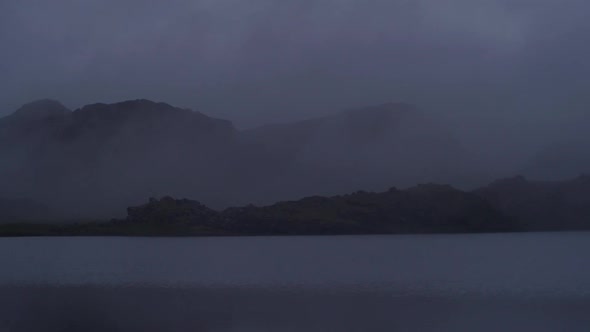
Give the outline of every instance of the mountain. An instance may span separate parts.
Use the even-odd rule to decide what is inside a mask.
[[[590,172],[590,142],[582,140],[569,141],[552,144],[537,153],[527,164],[521,171],[522,174],[535,179],[550,180],[555,180],[577,176],[577,175]]]
[[[5,197],[26,196],[78,213],[101,213],[109,216],[116,210],[122,211],[129,203],[151,194],[160,194],[164,192],[181,195],[203,195],[216,189],[218,183],[231,176],[233,169],[236,131],[229,121],[215,119],[199,113],[145,100],[137,100],[113,104],[93,104],[71,112],[54,101],[39,101],[24,106],[13,114],[1,120],[0,155],[7,162],[3,167],[0,178],[5,185],[0,189]]]
[[[147,204],[128,208],[127,219],[101,223],[49,225],[45,224],[13,224],[0,226],[0,236],[45,235],[231,235],[380,234],[501,232],[521,230],[519,224],[504,216],[479,196],[443,185],[425,184],[405,190],[390,189],[380,193],[358,191],[352,194],[329,197],[315,196],[293,201],[287,201],[259,207],[253,205],[231,208],[220,211],[214,210],[197,201],[167,197],[159,199],[151,198]]]
[[[590,229],[590,176],[580,176],[574,179],[565,181],[530,181],[522,176],[514,177],[496,181],[485,187],[475,190],[476,194],[490,202],[493,206],[507,215],[520,221],[527,230],[557,230]]]
[[[375,234],[426,233],[458,233],[515,231],[520,230],[519,226],[496,210],[487,202],[476,195],[452,188],[446,185],[424,184],[404,190],[393,188],[381,193],[358,191],[352,194],[330,197],[314,196],[295,201],[280,202],[269,206],[260,207],[250,206],[225,209],[220,215],[223,227],[236,233],[271,234],[355,234],[364,233]]]
[[[146,204],[128,209],[128,217],[121,225],[133,226],[143,225],[149,229],[174,230],[187,233],[224,234],[364,234],[441,233],[586,230],[590,229],[590,176],[580,176],[571,180],[550,182],[530,181],[521,176],[498,180],[486,186],[472,191],[462,191],[448,185],[422,184],[403,190],[392,188],[383,192],[358,191],[350,194],[334,196],[312,196],[297,200],[280,202],[265,206],[248,206],[228,208],[218,212],[198,202],[189,200],[176,200],[170,197],[152,199]]]
[[[134,100],[111,104],[93,104],[71,111],[55,100],[41,100],[23,106],[11,115],[0,119],[0,184],[0,197],[28,197],[75,216],[121,216],[126,206],[137,203],[149,196],[197,197],[208,205],[218,208],[251,203],[264,204],[315,194],[328,195],[364,188],[371,190],[385,190],[389,185],[406,186],[431,181],[460,184],[475,168],[460,145],[444,127],[411,105],[393,103],[346,111],[305,121],[267,126],[245,131],[237,131],[229,121],[213,118],[198,112],[147,100]]]
[[[293,123],[270,125],[246,131],[241,134],[244,141],[264,152],[265,163],[272,165],[270,172],[264,175],[271,178],[264,183],[264,190],[276,192],[282,199],[313,194],[332,194],[364,188],[372,190],[383,190],[392,184],[402,187],[430,181],[459,184],[468,184],[477,172],[477,168],[466,152],[446,128],[413,106],[401,103],[388,103],[370,107],[349,110],[332,115]],[[289,188],[286,193],[282,188]]]
[[[350,194],[333,196],[312,196],[297,200],[285,201],[263,206],[250,205],[223,209],[213,209],[200,202],[188,199],[177,199],[167,196],[160,199],[152,198],[144,204],[127,208],[127,219],[113,219],[109,222],[63,223],[58,224],[38,223],[5,223],[0,226],[0,236],[65,235],[130,235],[153,236],[246,235],[294,235],[461,233],[541,231],[569,231],[590,229],[590,176],[581,176],[571,180],[550,182],[530,181],[521,176],[493,181],[487,186],[471,191],[458,190],[448,185],[422,184],[403,190],[392,188],[383,192],[358,191]],[[0,216],[6,206],[0,199]],[[31,207],[19,202],[20,206]]]

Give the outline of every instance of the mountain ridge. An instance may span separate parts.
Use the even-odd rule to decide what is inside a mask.
[[[311,196],[289,201],[280,201],[269,205],[257,206],[252,204],[222,209],[213,209],[198,201],[187,199],[176,199],[172,197],[150,198],[148,202],[127,208],[127,218],[109,221],[60,224],[37,224],[15,223],[0,225],[0,236],[61,235],[114,235],[163,236],[167,235],[188,236],[221,235],[300,235],[470,233],[541,231],[563,231],[590,230],[590,176],[583,175],[576,178],[562,181],[530,181],[521,176],[501,179],[473,191],[463,191],[448,185],[425,183],[401,190],[394,187],[382,192],[360,191],[333,196]]]
[[[0,157],[10,162],[0,166],[0,180],[7,184],[0,191],[0,195],[11,197],[30,197],[61,209],[72,209],[75,215],[110,215],[148,196],[158,196],[166,193],[183,197],[201,197],[211,206],[230,206],[252,202],[260,204],[315,194],[328,195],[363,188],[380,191],[385,183],[405,186],[425,181],[452,182],[474,168],[451,133],[413,106],[403,103],[390,103],[347,110],[330,115],[304,121],[282,124],[277,131],[268,126],[252,130],[237,130],[230,121],[211,117],[199,112],[145,99],[138,99],[109,104],[99,103],[87,105],[70,112],[57,101],[43,100],[25,105],[19,112],[44,115],[24,117],[26,121],[12,122],[13,114],[0,120]]]

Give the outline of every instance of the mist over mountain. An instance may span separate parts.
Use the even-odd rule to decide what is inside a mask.
[[[198,199],[215,206],[265,203],[315,194],[333,194],[361,189],[378,190],[435,181],[471,189],[495,178],[524,174],[533,179],[566,178],[588,171],[586,142],[570,154],[569,146],[552,148],[561,141],[589,141],[587,78],[590,74],[587,1],[430,0],[408,1],[170,1],[106,0],[87,2],[22,0],[0,2],[0,43],[4,52],[0,68],[0,115],[9,115],[0,120],[0,194],[9,197],[24,197],[74,210],[110,213],[107,208],[122,214],[124,206],[140,203],[147,196],[171,195]],[[109,103],[143,97],[168,101],[183,108],[119,103],[74,108],[96,100]],[[52,96],[65,104],[47,100],[30,104],[11,115],[18,106],[40,95]],[[378,105],[388,101],[404,101],[420,106],[419,110],[400,104]],[[151,107],[163,114],[130,111],[133,107],[144,110]],[[208,115],[187,113],[185,108],[204,110]],[[232,119],[236,126],[219,121],[214,118]],[[362,110],[329,114],[352,107]],[[250,129],[274,121],[282,124]]]
[[[559,180],[578,176],[581,174],[586,174],[590,173],[590,141],[578,139],[579,140],[572,140],[556,142],[541,149],[524,165],[520,173],[524,174],[533,179],[550,180]]]
[[[422,182],[467,183],[477,171],[472,160],[449,130],[411,105],[391,103],[340,112],[332,115],[299,122],[270,125],[238,132],[229,121],[212,118],[201,113],[147,100],[128,101],[112,104],[93,104],[71,111],[55,100],[41,100],[25,105],[12,114],[0,120],[0,154],[3,161],[0,176],[3,185],[0,194],[6,197],[23,197],[30,198],[75,215],[109,216],[122,214],[126,206],[143,201],[146,197],[168,195],[195,198],[215,207],[252,203],[267,203],[317,194],[335,194],[359,189],[382,190],[391,186],[409,186]]]
[[[427,115],[412,105],[400,103],[388,103],[369,107],[348,110],[333,115],[292,123],[269,125],[243,132],[242,136],[246,142],[264,149],[267,158],[271,158],[273,180],[264,184],[271,191],[280,192],[283,187],[291,191],[298,190],[300,196],[315,194],[334,194],[361,189],[372,190],[385,190],[391,185],[405,187],[425,182],[452,183],[458,185],[472,185],[477,176],[482,176],[475,161],[447,127],[436,122],[436,118]]]
[[[489,185],[476,190],[475,193],[484,198],[500,211],[504,212],[508,216],[521,221],[524,227],[533,229],[542,230],[587,229],[590,216],[590,176],[582,175],[572,179],[560,181],[539,181],[529,180],[522,176],[518,176],[495,181]]]
[[[217,191],[219,183],[231,183],[231,178],[236,164],[234,158],[236,131],[228,121],[214,119],[199,113],[145,100],[137,100],[108,105],[104,104],[88,105],[72,112],[58,107],[56,101],[41,101],[26,105],[13,114],[1,120],[2,135],[0,141],[2,160],[6,160],[2,169],[2,194],[8,197],[30,197],[76,214],[112,213],[129,202],[146,195],[167,192],[193,196]]]
[[[403,188],[430,182],[449,184],[468,190],[481,186],[496,178],[509,174],[521,173],[539,180],[553,180],[576,176],[589,171],[590,161],[584,141],[565,144],[554,144],[538,151],[522,151],[524,163],[501,168],[502,161],[488,162],[481,157],[486,151],[483,145],[480,152],[465,148],[474,144],[456,136],[458,128],[410,104],[390,103],[346,110],[308,120],[267,125],[247,130],[237,130],[230,121],[210,117],[202,113],[148,100],[133,100],[110,104],[93,104],[71,111],[56,100],[39,100],[22,106],[10,115],[0,119],[0,197],[34,200],[70,217],[110,217],[123,215],[126,207],[144,201],[146,197],[159,197],[167,195],[197,199],[214,208],[251,204],[266,204],[313,195],[333,195],[360,190],[382,191],[392,186]]]

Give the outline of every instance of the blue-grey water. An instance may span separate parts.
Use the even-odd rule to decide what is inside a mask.
[[[95,237],[59,238],[0,238],[0,331],[449,331],[590,331],[590,233],[529,233],[525,234],[369,236],[299,237],[157,238]]]

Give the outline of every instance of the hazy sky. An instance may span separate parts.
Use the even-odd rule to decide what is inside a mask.
[[[589,102],[590,53],[588,12],[590,5],[586,0],[189,0],[1,0],[0,8],[0,114],[11,112],[21,104],[35,99],[48,97],[58,99],[73,108],[99,101],[108,102],[139,98],[147,98],[201,110],[207,114],[231,119],[240,126],[252,126],[263,122],[295,119],[346,107],[394,101],[405,101],[442,112],[454,110],[484,114],[520,113],[542,117],[584,113]]]

